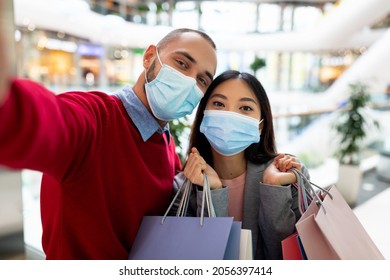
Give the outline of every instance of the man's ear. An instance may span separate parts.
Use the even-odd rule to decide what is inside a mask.
[[[146,50],[143,56],[143,66],[145,69],[149,69],[150,66],[154,60],[154,59],[156,55],[156,46],[154,45],[150,45]]]

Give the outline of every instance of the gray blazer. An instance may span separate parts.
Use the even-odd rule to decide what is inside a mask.
[[[281,241],[295,231],[295,224],[301,216],[298,206],[298,193],[296,188],[290,185],[286,186],[275,186],[262,183],[263,173],[266,168],[272,161],[265,164],[259,164],[247,163],[247,171],[244,195],[244,206],[243,213],[242,228],[251,230],[252,234],[254,259],[282,259],[282,254]],[[224,188],[211,191],[213,203],[217,216],[227,216],[228,193],[226,185]],[[189,216],[199,216],[202,193],[202,188],[196,187],[192,189],[189,208],[187,214]],[[175,194],[186,179],[182,172],[175,177],[174,184]],[[302,173],[309,179],[308,169],[302,166]],[[173,208],[170,214],[174,214],[177,204]]]

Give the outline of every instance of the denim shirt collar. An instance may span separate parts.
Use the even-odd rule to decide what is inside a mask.
[[[169,124],[168,124],[162,128],[151,113],[147,109],[136,95],[131,87],[132,86],[127,86],[115,94],[122,102],[129,116],[139,131],[144,142],[146,141],[156,132],[160,134],[165,133],[169,142],[170,139]]]

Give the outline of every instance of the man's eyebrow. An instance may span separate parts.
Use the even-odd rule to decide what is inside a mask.
[[[181,51],[177,51],[176,53],[184,56],[193,63],[196,64],[197,64],[197,61],[187,52]]]
[[[175,52],[184,56],[193,63],[196,64],[197,64],[197,62],[188,52],[180,51]],[[205,71],[205,73],[212,82],[213,80],[213,76],[209,71]]]
[[[211,82],[213,81],[213,76],[210,72],[206,71],[205,72],[206,76],[208,76]]]

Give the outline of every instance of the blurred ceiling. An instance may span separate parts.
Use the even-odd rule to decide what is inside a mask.
[[[321,7],[325,4],[330,3],[335,3],[340,1],[332,0],[292,0],[288,1],[284,0],[244,0],[240,1],[234,0],[206,0],[209,2],[222,2],[220,1],[229,2],[249,2],[263,4],[269,3],[270,4],[289,4],[297,6],[317,6]],[[143,6],[146,4],[153,3],[159,4],[166,3],[188,2],[188,0],[170,0],[166,1],[162,0],[116,0],[116,2],[124,2],[134,7]],[[95,0],[96,3],[100,0]],[[92,2],[94,1],[89,1]]]
[[[232,50],[239,50],[308,51],[335,50],[342,48],[351,48],[368,47],[384,34],[385,27],[379,30],[371,29],[370,26],[390,13],[389,0],[344,0],[334,6],[318,24],[303,32],[281,32],[270,34],[233,34],[228,32],[224,34],[210,34],[221,49],[225,46]],[[151,26],[129,22],[116,15],[104,15],[93,12],[87,3],[98,2],[94,0],[89,1],[77,0],[14,0],[15,12],[15,21],[18,26],[29,28],[38,28],[62,32],[87,39],[94,43],[105,45],[124,46],[135,48],[145,48],[151,43],[156,42],[173,27],[165,26]],[[251,2],[272,3],[328,3],[337,1],[313,0],[300,1],[258,0],[246,0]],[[133,3],[157,2],[158,1],[138,0]],[[99,3],[105,3],[114,1],[99,1]],[[179,2],[176,0],[159,2]]]

